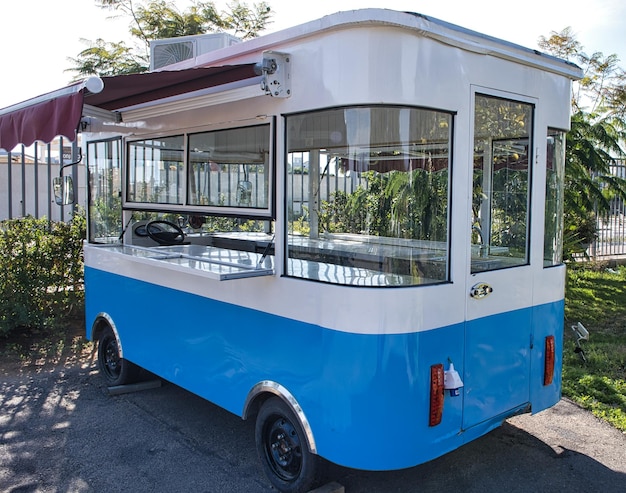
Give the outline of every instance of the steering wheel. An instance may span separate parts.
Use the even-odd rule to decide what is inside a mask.
[[[154,220],[147,223],[145,227],[148,236],[160,245],[168,246],[173,245],[178,245],[184,243],[185,234],[179,226],[169,221],[163,220]]]

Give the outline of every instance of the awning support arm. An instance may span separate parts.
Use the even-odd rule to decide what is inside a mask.
[[[271,51],[265,51],[263,54],[263,61],[255,65],[255,73],[263,76],[261,83],[261,89],[269,96],[281,98],[291,97],[290,57],[289,54]]]

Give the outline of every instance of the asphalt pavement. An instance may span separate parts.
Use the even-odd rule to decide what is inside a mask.
[[[9,493],[46,492],[134,492],[208,492],[249,493],[275,491],[263,475],[254,447],[254,424],[241,419],[167,382],[158,388],[111,396],[99,375],[92,355],[83,361],[6,373],[0,377],[0,491]],[[349,493],[536,492],[626,492],[626,436],[570,402],[562,400],[557,406],[533,416],[525,415],[510,419],[501,428],[443,457],[410,469],[387,472],[371,472],[352,470],[325,462],[322,468],[322,483],[337,482]],[[398,438],[402,438],[402,428],[396,423],[385,423]]]

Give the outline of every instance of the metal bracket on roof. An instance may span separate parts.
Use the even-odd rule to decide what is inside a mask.
[[[107,110],[87,104],[83,104],[83,117],[93,117],[98,119],[102,121],[118,123],[122,122],[122,114],[118,111],[111,111]]]
[[[289,54],[271,51],[267,51],[263,53],[263,58],[262,62],[256,65],[255,70],[258,75],[262,75],[261,88],[267,95],[280,98],[286,98],[291,96],[290,58]]]

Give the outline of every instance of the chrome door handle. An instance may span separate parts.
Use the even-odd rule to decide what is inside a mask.
[[[493,292],[493,288],[489,284],[485,283],[478,283],[471,287],[470,294],[471,297],[477,299],[481,299],[487,296]]]

